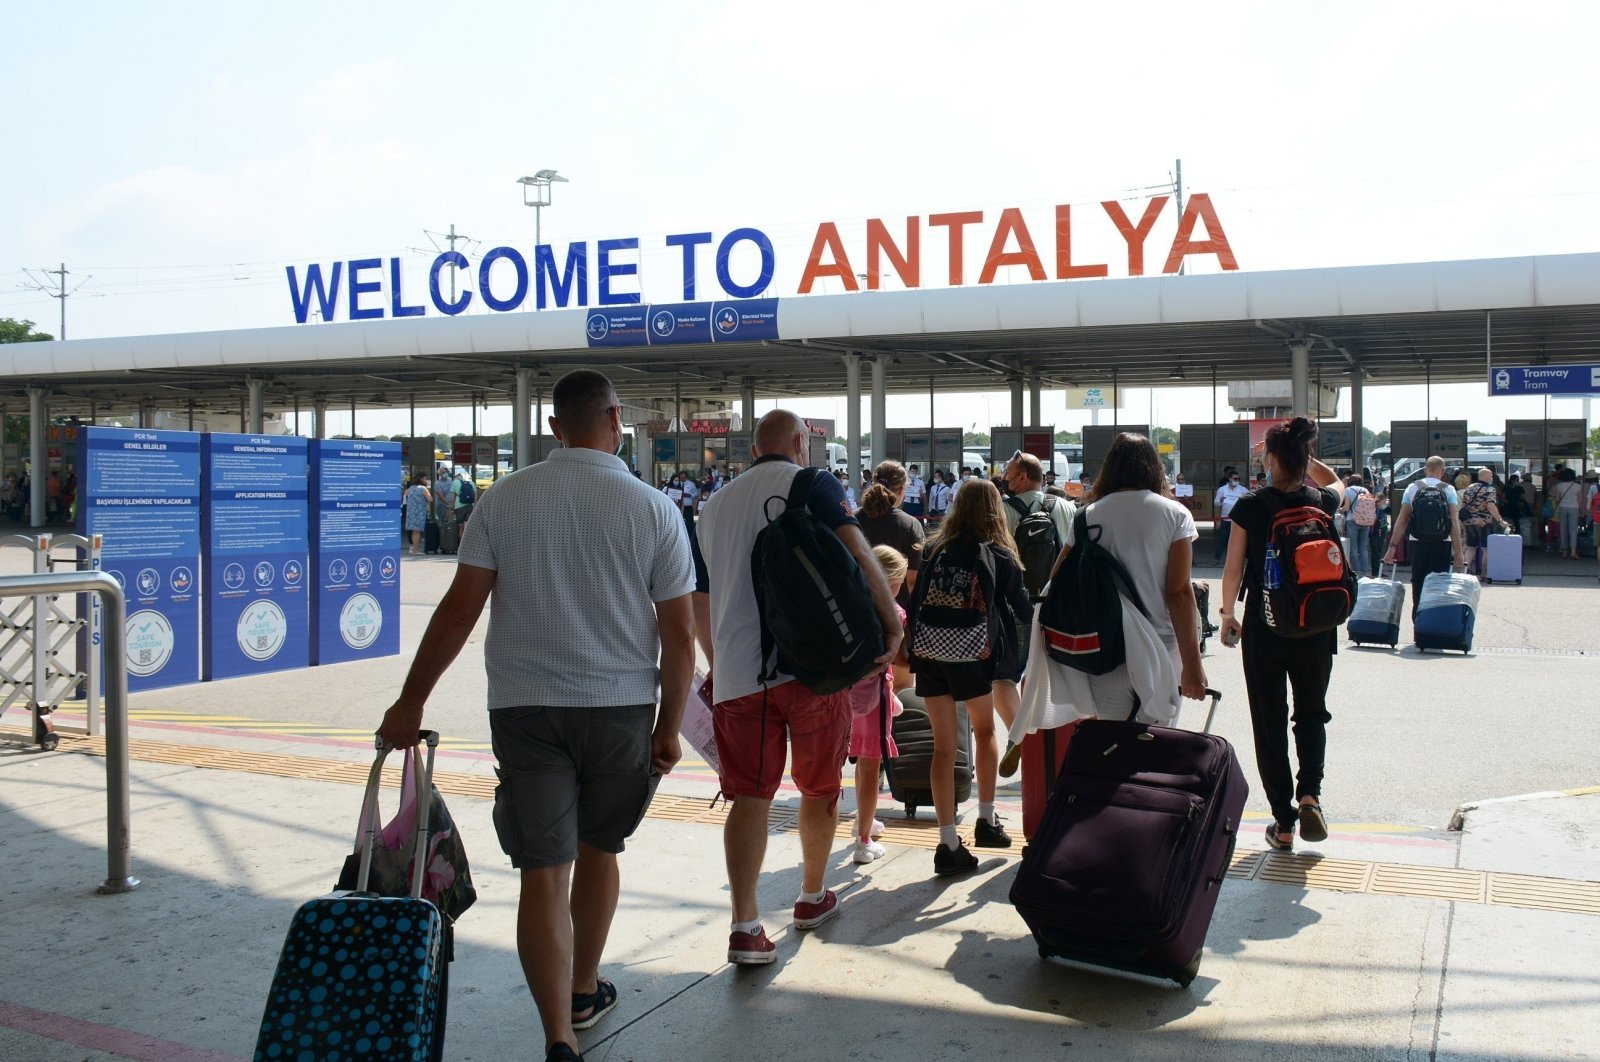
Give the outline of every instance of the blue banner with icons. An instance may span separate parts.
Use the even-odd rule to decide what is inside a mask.
[[[102,537],[101,567],[118,580],[125,590],[128,689],[132,692],[192,683],[200,678],[199,642],[201,549],[200,434],[182,431],[88,427],[78,431],[78,533]]]
[[[305,667],[310,663],[308,500],[308,440],[298,436],[263,436],[211,433],[202,436],[202,566],[205,604],[202,629],[202,675],[208,680]]]
[[[779,300],[773,297],[730,301],[617,306],[600,307],[589,311],[585,326],[587,345],[592,348],[660,346],[730,342],[753,342],[779,339],[777,317]]]
[[[1600,395],[1600,364],[1578,365],[1503,366],[1495,369],[1490,377],[1490,395],[1546,395],[1585,396]]]
[[[327,664],[398,654],[399,650],[402,476],[400,443],[353,440],[313,440],[310,447],[311,555],[309,578],[312,582],[310,663]]]

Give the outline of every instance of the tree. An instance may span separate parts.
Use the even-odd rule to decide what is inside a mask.
[[[0,317],[0,343],[9,343],[53,341],[54,337],[50,334],[33,331],[34,322],[26,320],[19,321],[8,317]]]
[[[1074,444],[1082,445],[1082,440],[1081,433],[1068,431],[1063,429],[1056,432],[1053,441],[1057,443]]]
[[[1589,433],[1587,440],[1588,449],[1592,457],[1596,459],[1600,459],[1600,427],[1597,427]]]
[[[972,446],[987,447],[991,445],[992,440],[990,434],[983,432],[967,431],[963,433],[963,446]]]

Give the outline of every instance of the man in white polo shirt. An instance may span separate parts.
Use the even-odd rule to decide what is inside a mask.
[[[791,778],[801,793],[799,824],[803,860],[802,889],[792,912],[796,929],[812,929],[838,913],[838,897],[823,884],[835,832],[842,766],[847,754],[851,717],[849,690],[819,696],[782,672],[764,686],[760,612],[755,598],[751,561],[757,535],[781,512],[801,463],[807,460],[809,440],[803,421],[782,409],[769,413],[756,425],[753,466],[710,498],[698,523],[698,537],[709,575],[713,653],[712,699],[722,794],[733,802],[723,836],[733,912],[727,959],[739,965],[774,962],[775,948],[762,926],[756,892],[767,843],[769,806],[781,780],[787,751],[792,750]],[[889,664],[903,635],[888,584],[833,475],[818,475],[807,500],[808,511],[837,534],[866,574],[884,633],[885,654],[877,663]]]
[[[674,503],[636,478],[616,455],[623,439],[619,400],[606,376],[577,369],[556,382],[550,426],[565,448],[502,479],[480,498],[461,544],[456,576],[428,626],[399,698],[388,711],[378,732],[394,747],[415,746],[427,696],[463,646],[492,593],[494,605],[484,649],[493,747],[499,766],[493,818],[500,843],[522,875],[516,934],[522,967],[544,1025],[547,1060],[579,1060],[575,1030],[588,1029],[617,1004],[617,989],[597,973],[620,890],[616,856],[646,810],[657,779],[680,759],[679,729],[693,670],[692,565],[683,516]],[[592,499],[607,499],[600,519]]]

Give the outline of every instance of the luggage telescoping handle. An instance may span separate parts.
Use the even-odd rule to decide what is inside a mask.
[[[425,765],[418,745],[408,749],[405,754],[411,757],[417,792],[415,837],[412,863],[411,899],[420,899],[426,867],[426,856],[435,751],[439,742],[439,732],[424,729],[418,733],[419,743],[426,744],[428,750]],[[375,737],[376,758],[370,771],[363,803],[361,858],[356,891],[367,892],[373,854],[381,824],[378,801],[383,765],[391,747],[381,736]]]
[[[1222,692],[1208,687],[1204,692],[1211,699],[1202,733],[1210,733],[1217,709],[1222,698]]]

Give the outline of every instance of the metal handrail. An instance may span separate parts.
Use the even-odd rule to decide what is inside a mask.
[[[107,880],[96,889],[100,894],[128,893],[140,884],[131,874],[131,824],[129,783],[129,734],[126,644],[126,608],[123,587],[114,577],[102,571],[88,571],[0,576],[0,598],[86,592],[97,594],[104,612],[102,631],[105,658],[105,730],[107,773]]]

